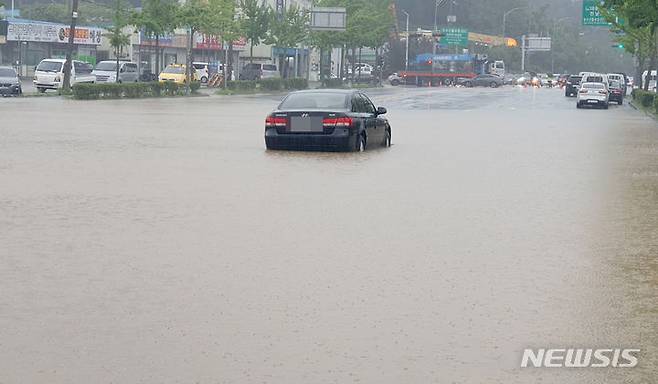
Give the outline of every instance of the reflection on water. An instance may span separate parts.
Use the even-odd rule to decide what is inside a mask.
[[[299,383],[305,382],[440,383],[588,383],[650,382],[657,374],[657,187],[655,152],[658,136],[654,123],[627,108],[580,112],[557,90],[404,89],[369,90],[378,105],[389,107],[394,147],[362,153],[264,151],[262,123],[275,101],[256,98],[196,98],[82,103],[50,98],[12,100],[0,133],[0,383],[156,382]],[[632,370],[522,370],[518,368],[524,347],[641,348],[640,367]],[[34,109],[58,110],[58,119],[45,124]]]

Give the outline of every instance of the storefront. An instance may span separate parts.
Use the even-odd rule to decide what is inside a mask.
[[[69,27],[61,24],[22,19],[7,19],[6,43],[0,45],[0,64],[15,66],[21,76],[32,76],[35,66],[44,58],[64,58],[66,54],[69,32]],[[75,47],[73,54],[76,59],[95,64],[97,56],[97,48],[103,42],[103,30],[99,28],[80,26],[75,29],[74,43]]]

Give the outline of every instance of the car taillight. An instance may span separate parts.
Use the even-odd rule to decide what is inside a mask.
[[[351,127],[353,123],[353,119],[350,117],[338,117],[336,118],[324,118],[323,121],[323,126],[328,127]]]
[[[581,88],[580,93],[588,93],[588,90],[586,89],[582,89]]]
[[[607,94],[608,92],[604,90],[599,90],[598,93],[601,94]]]
[[[265,122],[266,128],[273,127],[285,127],[287,124],[287,119],[286,117],[282,117],[268,116]]]

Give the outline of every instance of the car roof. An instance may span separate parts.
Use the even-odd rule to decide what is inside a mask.
[[[338,93],[347,95],[359,92],[358,90],[350,89],[309,89],[307,90],[303,90],[291,92],[292,93],[330,93],[334,94]]]

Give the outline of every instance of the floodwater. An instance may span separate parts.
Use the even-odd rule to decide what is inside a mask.
[[[362,153],[267,152],[263,142],[263,120],[278,97],[204,97],[185,99],[80,102],[51,98],[0,99],[0,383],[519,383],[651,383],[658,379],[658,123],[626,105],[608,110],[580,110],[557,89],[410,89],[372,90],[373,100],[389,109],[394,147]],[[571,348],[640,348],[639,365],[634,368],[519,368],[524,348]]]

